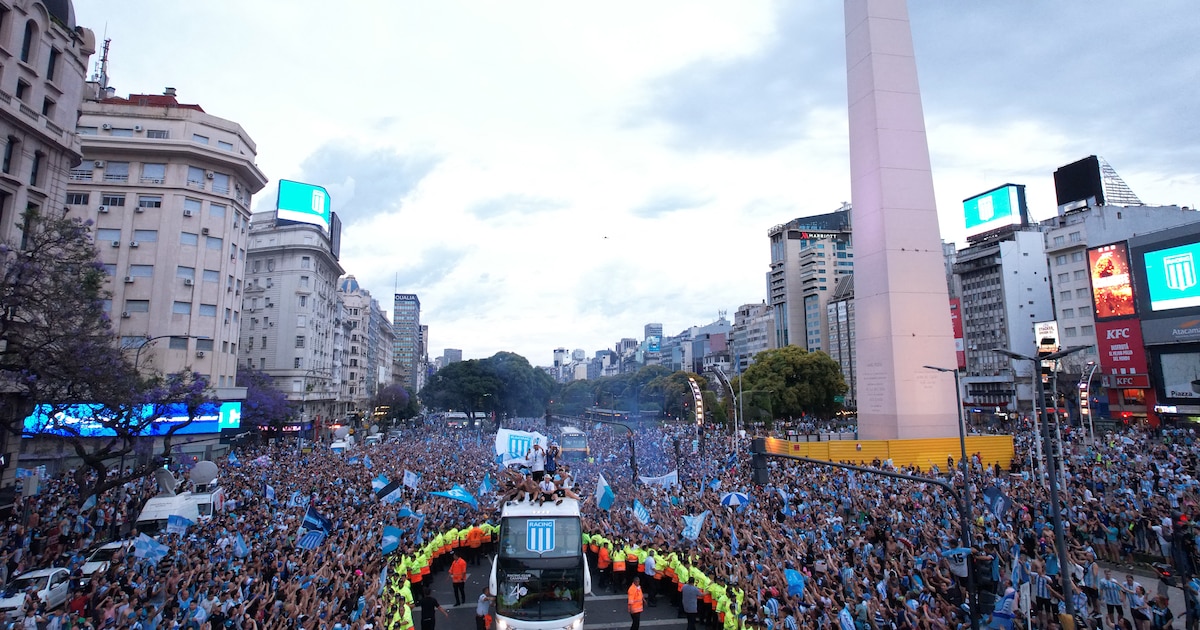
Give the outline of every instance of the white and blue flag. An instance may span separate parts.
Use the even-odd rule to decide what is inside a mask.
[[[276,498],[276,494],[274,489],[271,485],[267,484],[265,486],[265,495],[268,501],[274,502]]]
[[[478,502],[472,494],[456,483],[450,490],[446,491],[431,492],[431,496],[438,496],[464,502],[470,505],[475,509],[478,509]]]
[[[365,455],[361,461],[368,470],[372,468],[373,464],[369,455]]]
[[[169,534],[175,534],[182,535],[186,534],[188,528],[194,524],[194,522],[180,515],[168,515],[166,532]]]
[[[534,444],[539,444],[545,449],[548,445],[548,438],[540,433],[511,430],[512,429],[498,429],[495,441],[495,452],[502,465],[526,463],[526,456]]]
[[[297,541],[297,546],[302,549],[310,550],[317,549],[325,538],[324,532],[317,530],[308,532]]]
[[[673,471],[665,475],[654,477],[639,476],[639,480],[644,484],[648,486],[659,486],[668,489],[678,484],[678,471]]]
[[[635,499],[633,505],[633,514],[638,521],[644,525],[648,525],[651,520],[651,516],[647,508],[639,500]]]
[[[594,495],[596,500],[597,506],[601,509],[606,511],[610,509],[615,500],[615,494],[611,487],[601,473],[598,479],[597,487]]]
[[[155,540],[142,532],[134,542],[134,555],[136,558],[148,560],[152,563],[156,563],[165,557],[168,553],[168,547]]]
[[[330,519],[319,514],[314,507],[310,505],[306,512],[301,525],[306,529],[311,530],[320,530],[326,534],[330,533],[333,524]]]
[[[231,451],[228,456],[228,463],[232,466],[236,467],[240,466],[240,462],[235,453]]]
[[[710,511],[706,510],[698,515],[692,516],[683,515],[684,527],[682,535],[689,540],[697,540],[700,533],[701,533],[704,522]]]
[[[399,545],[400,539],[403,533],[402,529],[392,526],[385,526],[383,530],[382,541],[382,554],[387,555],[397,550]]]
[[[292,493],[288,503],[288,507],[306,507],[309,503],[309,497],[297,490]]]
[[[238,533],[234,542],[234,555],[239,558],[243,558],[249,555],[250,549],[242,534]]]
[[[555,519],[530,519],[527,521],[526,543],[528,551],[540,554],[555,550]]]
[[[405,469],[403,475],[402,484],[405,486],[415,490],[418,489],[418,486],[421,474]]]
[[[372,486],[372,490],[377,493],[389,484],[387,477],[381,474],[372,480],[371,484]]]
[[[487,472],[479,487],[478,494],[481,496],[489,494],[495,491],[495,484],[490,475],[490,472]]]

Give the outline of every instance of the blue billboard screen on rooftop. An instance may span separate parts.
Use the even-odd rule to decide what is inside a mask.
[[[1008,184],[963,201],[964,224],[968,235],[983,233],[1002,226],[1014,224],[1023,224],[1027,216],[1027,210],[1025,206],[1024,185]]]
[[[78,435],[82,437],[111,437],[117,435],[105,418],[108,412],[100,405],[89,403],[82,403],[63,407],[57,407],[45,404],[37,406],[32,414],[24,419],[24,432],[26,436],[38,434],[63,435]],[[202,406],[191,423],[175,431],[174,435],[219,433],[223,429],[240,429],[241,402],[220,402]],[[163,406],[144,405],[137,411],[143,419],[159,414],[143,431],[141,435],[154,436],[165,435],[172,426],[187,422],[189,413],[183,404]]]
[[[279,191],[276,209],[277,220],[305,223],[319,226],[326,232],[330,232],[331,212],[331,201],[328,192],[320,186],[282,179],[279,183]]]

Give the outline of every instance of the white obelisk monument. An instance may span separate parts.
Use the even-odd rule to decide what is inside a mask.
[[[853,233],[859,435],[863,439],[903,439],[958,436],[958,417],[953,376],[924,368],[924,364],[954,369],[957,364],[928,147],[906,0],[845,0],[845,14]]]

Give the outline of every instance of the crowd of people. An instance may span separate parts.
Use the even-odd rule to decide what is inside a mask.
[[[43,481],[37,495],[21,498],[4,528],[2,578],[53,565],[73,571],[67,605],[51,610],[27,596],[20,628],[208,628],[334,630],[401,629],[413,622],[405,603],[420,604],[421,594],[409,577],[419,557],[433,574],[450,567],[453,548],[442,532],[454,531],[463,539],[478,526],[495,523],[512,487],[543,501],[580,495],[589,540],[611,544],[610,556],[627,549],[649,550],[662,572],[668,554],[729,592],[725,621],[701,614],[700,622],[731,628],[949,629],[970,626],[966,565],[973,565],[983,620],[1003,629],[1028,623],[1039,629],[1074,623],[1061,617],[1068,579],[1081,623],[1108,628],[1196,627],[1200,617],[1200,581],[1185,581],[1186,615],[1173,622],[1165,602],[1125,575],[1124,566],[1149,559],[1190,577],[1199,542],[1191,519],[1196,516],[1200,485],[1195,472],[1200,443],[1191,430],[1152,431],[1133,428],[1090,442],[1077,432],[1065,434],[1062,503],[1070,560],[1065,570],[1057,564],[1047,491],[1034,462],[1015,474],[1006,466],[971,458],[973,550],[961,550],[956,501],[933,485],[797,462],[771,460],[767,485],[752,484],[747,444],[711,430],[701,440],[691,425],[646,425],[633,432],[640,474],[653,477],[677,471],[678,485],[634,482],[625,430],[587,425],[591,454],[570,463],[553,486],[526,485],[524,477],[497,467],[492,436],[482,430],[427,426],[404,429],[386,442],[337,454],[320,445],[301,453],[295,443],[244,447],[218,466],[226,504],[210,518],[158,538],[168,552],[157,562],[119,551],[106,568],[85,581],[79,570],[91,550],[104,541],[130,538],[142,503],[159,491],[152,477],[138,480],[84,505],[68,470]],[[327,520],[328,536],[314,546],[300,544],[310,508]],[[610,563],[593,583],[625,593],[637,569],[615,574]],[[408,470],[420,479],[380,501],[373,479],[402,480]],[[941,470],[901,469],[896,471],[960,483],[963,461]],[[478,508],[431,494],[457,485],[478,496]],[[606,511],[590,498],[601,474],[612,487],[615,503]],[[661,575],[649,586],[679,606],[683,583],[667,585]],[[1014,436],[1018,462],[1029,462],[1034,437],[1027,430]],[[539,419],[505,421],[505,428],[556,433]],[[385,556],[381,549],[384,527],[402,529],[395,551]],[[702,528],[685,535],[685,522],[706,513]],[[721,500],[730,491],[747,496],[738,506]],[[631,508],[636,498],[649,516],[639,520]],[[481,494],[486,478],[500,487]],[[175,470],[186,486],[188,471]]]

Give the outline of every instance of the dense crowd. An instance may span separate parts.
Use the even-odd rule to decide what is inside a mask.
[[[1071,564],[1061,571],[1055,556],[1047,495],[1028,430],[1015,435],[1020,473],[971,458],[973,551],[963,559],[956,502],[934,485],[781,460],[770,462],[768,485],[751,484],[747,444],[709,430],[701,439],[692,426],[640,427],[633,435],[640,475],[654,477],[678,470],[679,484],[670,487],[631,482],[629,440],[623,429],[589,425],[590,458],[570,462],[573,490],[583,497],[584,525],[594,548],[608,546],[609,563],[593,582],[623,590],[637,569],[613,572],[612,559],[630,549],[655,556],[659,571],[691,572],[727,590],[725,621],[709,615],[708,623],[730,628],[960,628],[968,626],[966,564],[973,564],[985,621],[1003,629],[1024,622],[1026,609],[1034,628],[1059,625],[1066,575],[1076,584],[1074,600],[1086,624],[1143,629],[1170,627],[1169,607],[1122,572],[1110,576],[1103,568],[1156,559],[1189,576],[1200,540],[1191,524],[1200,490],[1195,472],[1199,443],[1191,430],[1119,432],[1091,444],[1077,432],[1065,433],[1063,506]],[[522,481],[497,467],[491,433],[428,426],[404,430],[387,442],[336,455],[323,445],[301,454],[294,444],[241,448],[233,461],[220,463],[225,509],[179,533],[159,537],[170,551],[157,563],[121,553],[85,584],[78,571],[90,550],[103,541],[130,538],[140,506],[158,491],[152,478],[124,485],[84,508],[69,474],[44,480],[37,496],[21,498],[5,529],[0,578],[43,567],[63,566],[75,573],[67,606],[49,611],[29,597],[24,628],[205,628],[338,630],[405,627],[412,618],[398,592],[413,564],[440,534],[452,530],[464,537],[478,524],[496,523],[504,492]],[[309,508],[329,519],[330,536],[310,550],[298,545]],[[389,502],[377,499],[372,479],[403,479],[406,470],[421,474],[415,488],[401,487]],[[904,473],[960,482],[964,462],[949,462],[944,470],[899,469]],[[479,497],[479,508],[428,494],[457,484]],[[1186,626],[1194,629],[1200,616],[1200,581],[1187,586]],[[604,511],[590,498],[600,474],[610,483],[617,501]],[[385,558],[380,548],[385,525],[403,530],[396,551]],[[505,422],[506,428],[556,433],[537,420]],[[695,538],[683,535],[685,520],[708,512]],[[656,588],[678,603],[679,587],[658,577]],[[648,523],[636,518],[631,507],[634,498],[648,509]],[[741,506],[722,505],[729,491],[747,495]],[[500,485],[493,493],[478,494],[485,478]]]

